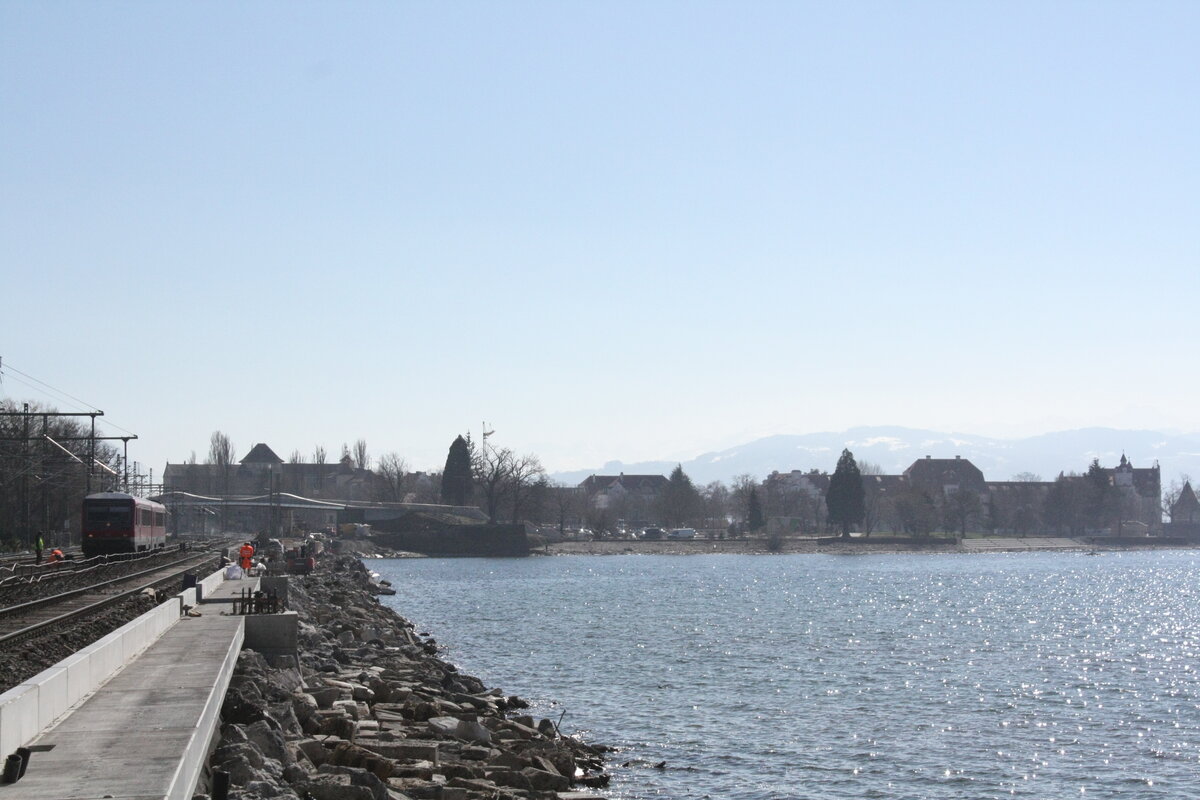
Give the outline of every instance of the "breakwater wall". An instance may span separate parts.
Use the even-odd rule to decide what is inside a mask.
[[[521,557],[530,555],[531,545],[523,524],[469,525],[449,525],[432,529],[413,530],[391,529],[386,521],[374,523],[374,530],[371,535],[373,541],[382,546],[393,550],[413,552],[431,556],[454,557]]]

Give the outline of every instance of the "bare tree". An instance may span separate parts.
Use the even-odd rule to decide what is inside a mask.
[[[314,464],[325,464],[327,459],[327,450],[321,445],[315,446],[312,458]]]
[[[397,453],[393,451],[386,454],[379,459],[376,472],[378,479],[377,483],[379,500],[390,502],[403,502],[405,494],[405,483],[408,472],[408,468],[404,459]]]
[[[907,533],[919,536],[927,536],[937,527],[938,509],[932,498],[925,492],[913,486],[904,486],[891,499],[891,504],[896,517],[896,524]]]
[[[544,486],[545,472],[538,458],[532,454],[519,457],[513,457],[509,467],[507,492],[512,508],[512,522],[519,522],[521,513],[530,504],[530,500],[537,494],[539,485]]]
[[[720,481],[712,481],[701,490],[704,511],[705,527],[711,530],[718,530],[723,534],[730,521],[732,492]]]
[[[365,440],[360,438],[355,442],[353,452],[353,459],[357,468],[365,470],[369,469],[370,461],[367,448],[367,444]]]
[[[289,464],[298,464],[302,463],[302,455],[298,449],[294,449],[291,454],[289,458]]]
[[[508,486],[513,457],[512,451],[506,448],[497,449],[484,446],[475,452],[472,459],[472,471],[474,479],[483,496],[484,510],[487,514],[490,522],[494,524],[497,520],[499,509]]]
[[[207,463],[217,467],[217,476],[220,491],[224,496],[229,494],[234,461],[234,445],[230,437],[218,430],[213,433],[210,438],[210,446]]]
[[[437,504],[441,502],[441,492],[442,472],[427,473],[421,472],[415,472],[408,475],[406,481],[409,491],[416,503]]]
[[[564,535],[567,522],[571,520],[575,521],[581,519],[587,505],[586,498],[578,487],[555,482],[548,486],[548,496],[550,503],[560,535]]]
[[[859,463],[859,470],[862,477],[864,492],[864,503],[862,527],[864,535],[868,537],[879,524],[881,518],[883,499],[883,491],[881,483],[876,477],[883,475],[883,469],[878,463],[864,461]]]
[[[1042,477],[1036,473],[1025,471],[1013,475],[1011,480],[1014,482],[1042,482]]]
[[[1183,487],[1191,481],[1190,476],[1186,473],[1180,475],[1178,479],[1172,481],[1167,489],[1163,491],[1162,506],[1162,512],[1169,518],[1171,522],[1180,522],[1185,520],[1176,520],[1171,517],[1172,509],[1178,502],[1183,491]]]
[[[731,513],[739,520],[748,520],[750,497],[751,491],[758,488],[759,484],[755,477],[749,474],[740,474],[734,477],[730,490],[729,500]]]
[[[943,508],[944,517],[948,527],[959,531],[960,536],[965,536],[968,527],[976,521],[982,509],[979,495],[969,489],[959,489],[946,496]]]
[[[210,438],[210,445],[207,463],[217,465],[233,464],[234,446],[230,438],[225,434],[219,430],[213,432]]]

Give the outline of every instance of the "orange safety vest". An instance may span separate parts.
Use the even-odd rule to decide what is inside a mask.
[[[251,565],[251,561],[255,551],[252,545],[246,544],[240,548],[239,553],[241,565],[243,569],[249,569]]]

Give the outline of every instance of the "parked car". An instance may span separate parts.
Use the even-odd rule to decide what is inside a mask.
[[[673,529],[667,534],[667,538],[673,540],[691,540],[696,538],[696,530],[689,528],[679,528],[677,529]]]
[[[641,538],[645,540],[661,540],[664,535],[663,529],[655,527],[648,527],[643,530]]]

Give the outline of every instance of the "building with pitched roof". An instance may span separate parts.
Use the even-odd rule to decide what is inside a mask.
[[[1200,525],[1200,504],[1189,481],[1185,481],[1178,497],[1170,507],[1169,512],[1172,524]]]
[[[591,475],[579,484],[579,489],[587,499],[588,506],[598,511],[608,512],[624,520],[641,522],[651,520],[656,505],[670,483],[663,475],[626,475],[622,473],[615,476]]]
[[[377,477],[371,470],[356,467],[348,454],[335,464],[285,462],[266,443],[258,443],[235,465],[195,464],[167,464],[163,478],[165,492],[184,492],[202,495],[237,496],[257,495],[274,491],[291,493],[315,499],[339,501],[361,501],[374,499]]]
[[[903,477],[908,484],[927,493],[932,497],[947,496],[961,490],[970,490],[983,497],[987,497],[988,485],[981,470],[969,460],[956,455],[953,459],[943,458],[934,459],[928,454],[922,459],[918,459],[903,472]]]

